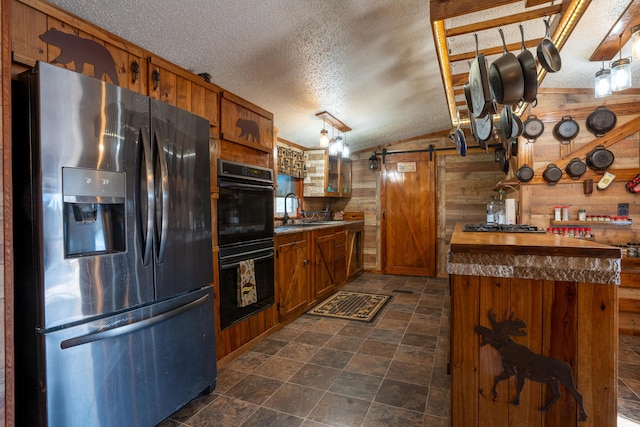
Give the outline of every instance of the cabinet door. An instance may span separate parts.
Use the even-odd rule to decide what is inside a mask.
[[[363,228],[349,229],[347,231],[346,246],[346,257],[347,279],[352,279],[363,271],[363,249],[364,229]]]
[[[315,232],[316,236],[314,240],[314,251],[313,255],[315,279],[314,284],[315,298],[320,301],[330,295],[335,289],[335,236],[332,229],[327,232],[321,231]]]
[[[340,197],[340,176],[339,172],[340,162],[340,158],[337,156],[328,155],[325,159],[326,164],[325,173],[325,196],[334,197]]]
[[[340,197],[351,197],[352,177],[352,163],[350,159],[344,158],[340,160]]]
[[[304,235],[297,236],[284,236],[289,239],[278,239],[277,248],[277,270],[278,306],[280,321],[286,320],[298,314],[306,309],[309,301],[309,292],[308,267],[309,263],[308,254],[308,245]],[[285,240],[281,244],[279,240]]]

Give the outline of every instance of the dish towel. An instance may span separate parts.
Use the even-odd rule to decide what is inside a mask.
[[[255,274],[254,259],[239,262],[237,274],[237,297],[238,307],[245,307],[257,302],[257,296]]]

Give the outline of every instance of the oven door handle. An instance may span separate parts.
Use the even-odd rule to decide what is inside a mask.
[[[220,181],[219,186],[223,188],[235,190],[250,190],[263,191],[267,190],[269,191],[273,191],[273,187],[270,185],[257,185],[237,183],[235,182]]]
[[[221,269],[224,270],[233,268],[237,268],[239,266],[239,262],[236,262],[228,264],[223,264],[221,261]],[[253,259],[255,263],[256,262],[273,258],[273,252],[272,254],[256,258],[247,258],[249,259]]]

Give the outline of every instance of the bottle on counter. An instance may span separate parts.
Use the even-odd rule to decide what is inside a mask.
[[[496,199],[492,199],[487,205],[487,216],[486,220],[487,224],[495,224],[497,223],[496,218],[497,220],[497,201]]]

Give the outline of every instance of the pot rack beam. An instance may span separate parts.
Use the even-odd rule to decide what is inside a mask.
[[[458,60],[471,59],[468,51],[456,56],[450,50],[447,44],[448,30],[445,26],[445,19],[463,15],[504,5],[514,3],[514,1],[495,0],[484,2],[477,2],[473,0],[456,1],[452,0],[430,0],[431,12],[431,25],[442,77],[452,125],[458,125],[457,110],[454,88],[462,86],[468,79],[468,73],[452,75],[451,68],[452,58]],[[592,0],[564,0],[560,5],[561,10],[557,14],[559,18],[552,21],[550,30],[552,34],[551,38],[557,49],[561,50],[570,34]],[[539,86],[546,75],[546,71],[539,66],[538,77]],[[494,20],[477,24],[492,28],[499,26]],[[502,52],[502,45],[483,50],[482,52]],[[530,7],[541,2],[535,1],[528,1],[524,7]],[[520,49],[521,44],[512,44],[510,49]],[[523,105],[519,110],[518,114],[522,113],[527,105]],[[468,31],[471,27],[467,25],[462,31]],[[512,15],[520,15],[516,13]]]

